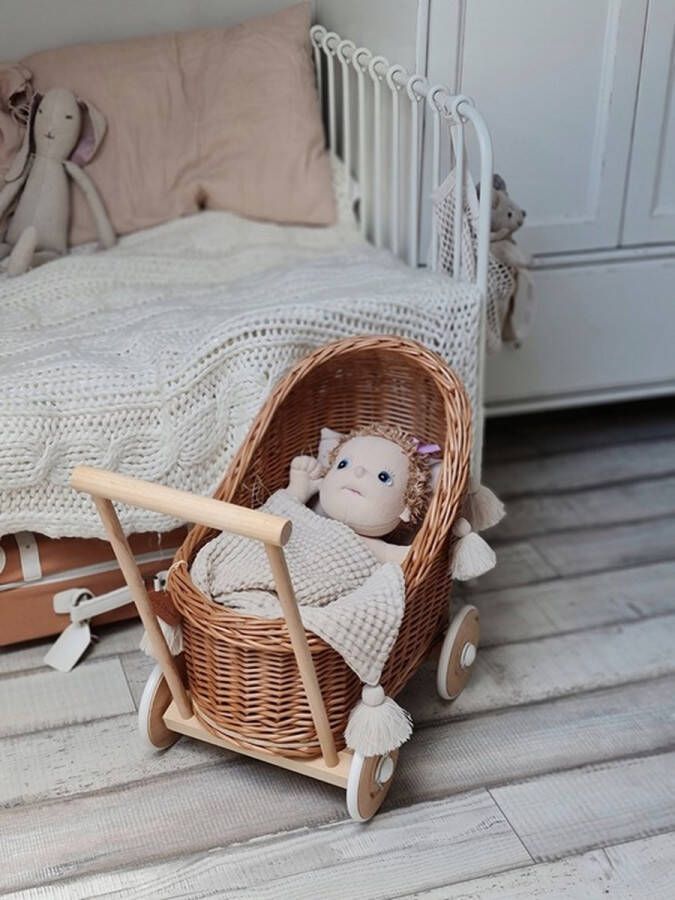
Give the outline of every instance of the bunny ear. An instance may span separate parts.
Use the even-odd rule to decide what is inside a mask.
[[[71,161],[80,166],[88,164],[96,153],[105,135],[107,127],[106,120],[100,111],[92,104],[86,101],[77,99],[82,113],[82,126],[79,140],[70,157]]]
[[[330,454],[337,445],[343,439],[344,435],[329,428],[321,428],[321,436],[317,456],[318,460],[324,467],[328,467]]]
[[[5,176],[5,181],[10,182],[15,181],[21,177],[27,165],[32,145],[32,133],[36,112],[43,95],[37,92],[33,95],[23,140],[23,141]]]

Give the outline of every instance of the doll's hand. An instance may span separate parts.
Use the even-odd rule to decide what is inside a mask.
[[[306,503],[319,489],[323,472],[321,464],[313,456],[296,456],[291,463],[288,490],[299,502]]]

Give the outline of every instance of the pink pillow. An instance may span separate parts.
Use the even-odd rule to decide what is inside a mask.
[[[20,62],[33,72],[35,89],[42,91],[62,85],[95,104],[107,119],[108,129],[102,148],[86,169],[101,192],[116,233],[125,234],[206,208],[225,209],[252,218],[286,223],[324,225],[335,222],[336,210],[309,46],[310,4],[306,2],[231,28],[194,31],[97,45],[83,45],[36,53]],[[83,200],[75,190],[70,242],[74,244],[96,239],[93,223]]]

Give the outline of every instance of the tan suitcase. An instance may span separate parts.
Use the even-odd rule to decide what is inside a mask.
[[[0,539],[0,646],[58,634],[71,624],[69,613],[57,613],[54,609],[54,596],[69,589],[81,589],[96,597],[122,587],[125,583],[108,541],[94,539],[72,538],[54,539],[28,532],[22,532],[15,535],[6,535]],[[167,569],[175,552],[185,536],[185,529],[178,529],[165,534],[147,533],[130,536],[129,542],[150,588],[157,572]],[[108,623],[136,616],[135,606],[130,603],[97,616],[91,620],[93,625]]]

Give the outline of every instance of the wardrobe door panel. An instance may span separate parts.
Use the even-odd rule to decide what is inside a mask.
[[[629,185],[624,219],[623,244],[675,242],[675,0],[651,0],[649,7],[638,98]]]
[[[675,356],[673,352],[673,286],[675,282],[675,259],[634,260],[636,261],[574,266],[536,270],[533,274],[539,304],[534,317],[532,331],[520,348],[506,347],[502,352],[488,357],[486,391],[487,407],[495,413],[576,405],[625,397],[675,393]]]
[[[505,176],[511,194],[529,213],[519,240],[534,253],[550,253],[617,246],[619,240],[621,216],[647,0],[502,0],[451,0],[444,19],[452,24],[444,42],[432,29],[430,40],[430,73],[433,80],[446,80],[473,98],[485,116],[493,136],[496,170]],[[445,8],[448,0],[433,0],[432,11],[437,3]]]

